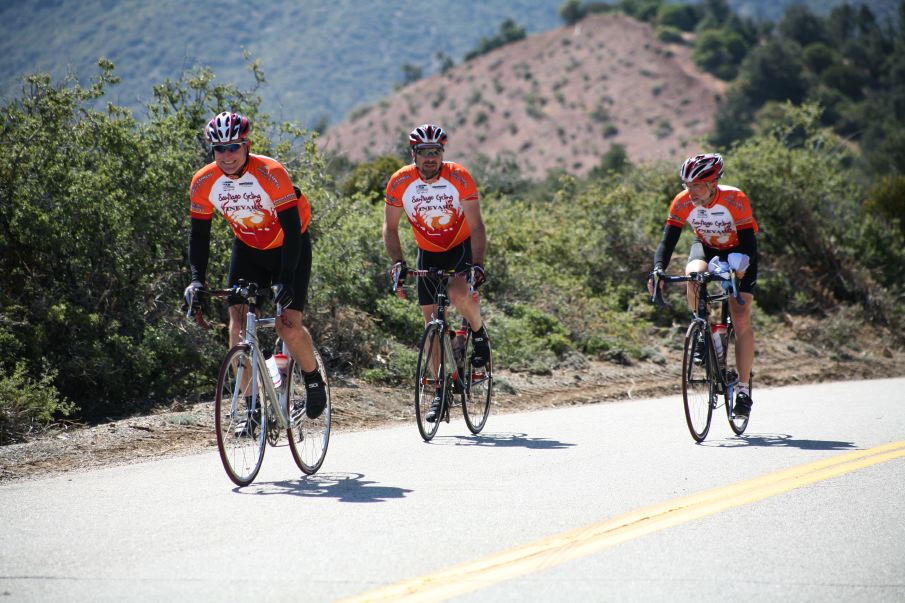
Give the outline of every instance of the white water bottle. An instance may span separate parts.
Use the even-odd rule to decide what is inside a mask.
[[[723,353],[723,341],[726,334],[726,325],[720,324],[715,324],[711,326],[712,334],[712,339],[717,358],[721,358]]]
[[[282,375],[277,363],[277,359],[273,356],[266,358],[266,363],[275,388],[279,388],[282,384]]]

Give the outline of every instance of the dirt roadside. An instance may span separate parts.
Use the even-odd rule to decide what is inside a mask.
[[[129,417],[92,426],[70,425],[56,426],[21,443],[0,447],[0,483],[195,453],[216,448],[211,402],[186,406],[175,404],[146,415]],[[574,366],[559,368],[548,375],[535,375],[498,370],[489,429],[493,429],[493,415],[554,407],[676,395],[680,392],[679,370],[681,353],[674,342],[659,350],[663,357],[661,362],[642,362],[625,365],[608,362],[576,362]],[[818,348],[801,338],[787,339],[767,335],[759,338],[755,372],[755,410],[757,388],[803,383],[905,376],[905,350],[888,347],[882,338],[870,332],[858,337],[859,347],[831,350]],[[339,377],[332,381],[334,433],[407,423],[412,424],[412,437],[417,437],[408,388],[377,387],[359,380]]]

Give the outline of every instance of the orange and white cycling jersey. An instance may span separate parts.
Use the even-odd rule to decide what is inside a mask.
[[[478,202],[479,196],[476,185],[470,173],[462,166],[454,162],[443,162],[438,178],[434,182],[428,183],[421,179],[415,165],[405,166],[393,174],[386,187],[386,204],[403,208],[412,226],[416,242],[422,250],[434,252],[446,251],[465,241],[470,235],[470,229],[464,216],[463,203]]]
[[[706,246],[722,251],[739,246],[738,230],[752,228],[756,234],[759,228],[753,216],[748,197],[740,190],[729,186],[718,185],[716,195],[709,206],[695,207],[691,199],[688,191],[683,191],[674,198],[670,206],[667,224],[682,228],[686,221],[690,224],[696,235]]]
[[[191,218],[212,220],[214,209],[220,211],[232,228],[237,238],[252,248],[264,250],[282,246],[284,234],[276,213],[281,210],[297,206],[302,226],[301,233],[305,232],[310,221],[311,211],[307,198],[302,194],[297,200],[290,177],[284,167],[276,160],[265,156],[249,154],[248,164],[243,174],[235,179],[225,175],[214,161],[195,173],[190,186]]]

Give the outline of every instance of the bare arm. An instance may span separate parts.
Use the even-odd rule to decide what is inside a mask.
[[[486,232],[482,217],[479,200],[474,200],[476,201],[463,203],[463,208],[465,216],[471,232],[471,239],[472,262],[483,266],[485,260],[486,242]]]

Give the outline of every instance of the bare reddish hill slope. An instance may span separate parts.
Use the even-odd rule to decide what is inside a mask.
[[[480,153],[492,158],[503,152],[513,152],[525,175],[540,178],[551,168],[561,168],[577,174],[585,174],[615,142],[624,146],[632,163],[664,160],[675,162],[700,148],[699,140],[712,130],[716,106],[727,85],[698,70],[691,61],[689,47],[659,42],[650,25],[618,13],[590,16],[579,23],[529,37],[400,89],[395,95],[352,112],[348,120],[329,130],[321,140],[321,148],[346,155],[357,162],[397,150],[412,127],[423,122],[439,123],[451,134],[447,158],[469,164]]]

